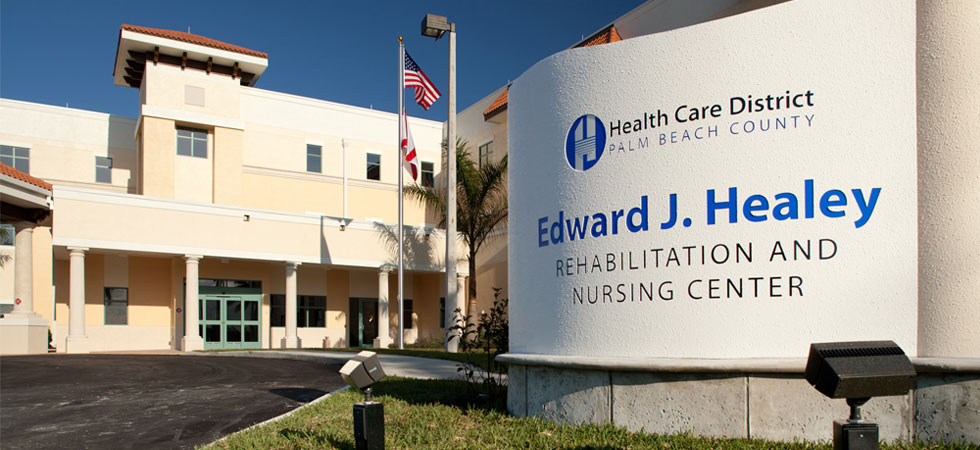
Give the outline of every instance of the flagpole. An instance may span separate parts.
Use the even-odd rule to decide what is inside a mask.
[[[406,123],[406,133],[408,132],[403,101],[404,85],[404,69],[405,65],[404,48],[401,35],[399,37],[399,59],[398,63],[399,71],[398,107],[399,115],[398,159],[397,169],[398,174],[398,333],[397,340],[399,349],[404,349],[403,282],[403,250],[404,246],[403,237],[403,174],[404,170],[403,163],[405,156],[402,143],[405,138],[401,133],[402,123]]]

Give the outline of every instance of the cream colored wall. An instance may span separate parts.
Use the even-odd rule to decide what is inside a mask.
[[[342,199],[343,191],[342,184],[320,181],[316,179],[317,175],[299,175],[296,179],[289,176],[248,173],[243,173],[242,178],[243,206],[253,208],[286,211],[298,213],[313,212],[336,217],[342,217]]]
[[[417,338],[442,338],[442,330],[439,326],[440,307],[439,300],[443,294],[443,276],[439,274],[414,274],[413,279],[413,308],[415,313],[413,317]]]
[[[30,147],[30,174],[53,183],[119,192],[137,192],[136,173],[137,155],[134,134],[136,123],[135,119],[94,112],[4,99],[0,99],[0,144]],[[111,157],[113,161],[112,184],[95,183],[95,156]]]
[[[351,297],[350,276],[350,272],[346,270],[340,270],[332,269],[327,271],[327,327],[332,328],[346,328],[348,324],[349,304],[349,298]],[[346,345],[346,333],[344,337]]]
[[[157,258],[128,256],[129,269],[128,274],[129,292],[128,325],[133,326],[162,327],[170,328],[172,322],[172,315],[171,302],[173,294],[170,283],[171,275],[171,258]]]
[[[142,166],[144,167],[141,194],[150,196],[165,198],[175,198],[176,134],[175,124],[173,120],[148,117],[143,117],[141,130],[142,150]]]
[[[299,212],[315,212],[343,218],[345,160],[348,183],[348,216],[355,219],[378,218],[390,222],[397,221],[397,185],[399,162],[397,147],[397,116],[393,114],[251,88],[242,88],[242,119],[246,122],[243,161],[245,168],[244,187],[246,202],[249,206],[264,208],[268,204],[277,202],[283,205],[275,209]],[[436,178],[442,173],[440,166],[442,123],[411,118],[409,122],[420,160],[434,162]],[[320,145],[322,149],[322,170],[319,174],[307,172],[306,144]],[[405,202],[405,224],[420,225],[427,222],[424,208],[414,202]],[[381,181],[366,180],[367,153],[381,154]],[[345,138],[348,143],[346,158],[342,142]]]
[[[245,206],[243,199],[243,181],[242,164],[244,140],[244,132],[240,130],[219,127],[215,127],[213,131],[214,140],[212,187],[213,203],[219,204]]]
[[[228,77],[219,75],[211,76],[203,72],[191,69],[183,70],[178,67],[163,64],[155,65],[151,63],[146,66],[141,98],[145,105],[176,111],[182,111],[225,118],[238,118],[240,109],[239,82]],[[196,105],[189,97],[194,98],[194,94],[188,95],[188,89],[204,89],[204,106]]]
[[[96,253],[87,252],[85,256],[85,318],[86,330],[90,326],[104,326],[104,255]]]
[[[206,203],[211,203],[213,198],[212,188],[213,184],[213,165],[215,150],[214,131],[208,131],[207,158],[176,154],[176,127],[171,132],[171,137],[169,145],[152,151],[162,153],[171,152],[174,161],[173,198],[179,200]]]

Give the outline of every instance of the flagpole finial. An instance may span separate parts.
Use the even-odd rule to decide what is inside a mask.
[[[402,42],[403,41],[403,37],[401,36],[399,36],[398,39],[399,42]]]

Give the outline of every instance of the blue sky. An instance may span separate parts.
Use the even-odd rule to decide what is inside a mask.
[[[393,112],[397,109],[397,36],[404,36],[407,50],[442,92],[446,92],[448,39],[435,40],[419,35],[420,22],[425,13],[442,14],[457,24],[457,102],[459,111],[515,78],[540,59],[567,48],[637,6],[641,0],[443,1],[221,1],[214,0],[126,1],[0,0],[0,97],[136,117],[138,113],[138,90],[114,85],[111,72],[121,23],[190,32],[270,54],[269,67],[258,82],[259,88]],[[442,121],[447,117],[445,96],[426,112],[406,95],[409,115]]]

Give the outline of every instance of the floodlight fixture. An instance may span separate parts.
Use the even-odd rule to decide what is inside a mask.
[[[446,17],[433,14],[426,14],[422,20],[421,25],[421,34],[425,36],[432,37],[438,40],[440,38],[448,31],[452,31],[452,24],[449,23]]]
[[[902,349],[894,341],[862,341],[852,342],[815,343],[811,345],[805,372],[805,379],[820,392],[831,398],[845,398],[851,410],[848,421],[838,420],[834,422],[834,450],[878,449],[878,424],[862,422],[861,406],[871,398],[877,396],[904,395],[912,388],[916,377],[915,369]]]

